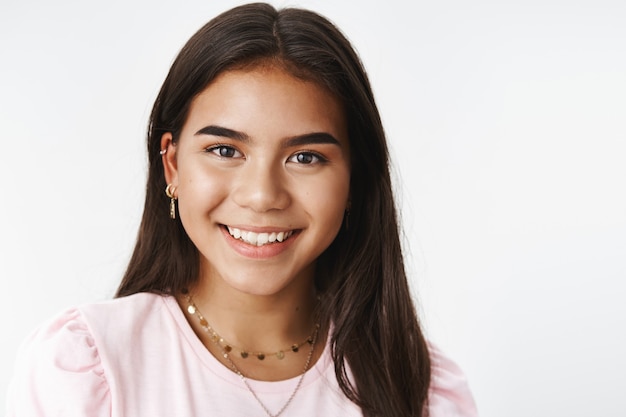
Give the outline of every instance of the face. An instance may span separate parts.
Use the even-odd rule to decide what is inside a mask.
[[[219,286],[245,293],[259,295],[276,294],[295,285],[312,285],[316,259],[332,242],[340,229],[349,198],[350,167],[348,134],[343,106],[333,95],[311,82],[301,80],[276,67],[260,67],[253,69],[228,71],[217,77],[191,104],[188,118],[175,145],[169,132],[162,137],[162,148],[168,152],[163,156],[167,182],[176,186],[180,219],[187,233],[201,254],[201,280],[208,280],[213,287]]]

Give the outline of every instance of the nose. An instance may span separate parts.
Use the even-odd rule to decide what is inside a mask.
[[[291,201],[290,195],[286,186],[286,178],[279,168],[269,165],[268,163],[257,163],[249,162],[238,174],[238,179],[232,192],[232,197],[236,204],[242,207],[248,208],[256,212],[266,212],[272,210],[279,210],[287,208]]]

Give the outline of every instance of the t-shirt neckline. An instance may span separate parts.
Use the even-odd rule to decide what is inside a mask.
[[[238,375],[229,368],[214,357],[197,336],[188,322],[184,314],[175,297],[171,296],[162,296],[163,301],[167,307],[178,326],[179,330],[184,337],[191,349],[206,369],[224,381],[228,383],[242,388],[247,389]],[[256,392],[262,392],[273,393],[293,390],[300,378],[300,375],[289,379],[278,381],[263,381],[246,378],[249,385]],[[318,360],[306,371],[303,379],[301,388],[314,382],[328,371],[331,363],[330,351],[330,347],[327,342],[324,349]]]

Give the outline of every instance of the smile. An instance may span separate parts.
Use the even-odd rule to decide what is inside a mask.
[[[240,240],[251,245],[260,246],[277,242],[283,242],[294,234],[294,230],[265,233],[267,232],[258,233],[239,229],[234,227],[226,226],[229,233],[233,238]]]

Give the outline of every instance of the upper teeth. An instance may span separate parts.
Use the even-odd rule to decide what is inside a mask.
[[[231,236],[232,236],[236,239],[239,239],[249,244],[258,246],[262,246],[268,243],[272,243],[277,241],[282,242],[288,238],[293,234],[293,231],[281,232],[262,233],[258,233],[250,231],[243,230],[236,228],[228,226],[228,230]]]

